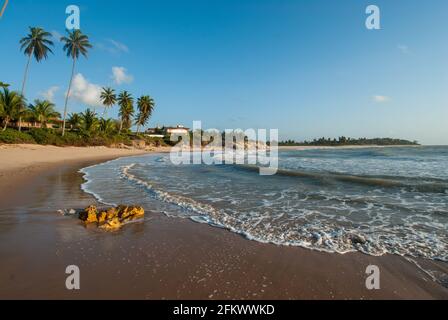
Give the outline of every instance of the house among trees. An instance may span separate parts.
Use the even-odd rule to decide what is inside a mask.
[[[177,125],[176,127],[161,127],[159,126],[155,128],[151,128],[146,131],[146,134],[150,135],[149,136],[149,137],[158,138],[163,138],[169,136],[173,134],[182,135],[188,135],[190,130],[190,129],[185,127],[181,125]]]
[[[20,127],[23,129],[35,129],[39,128],[54,129],[61,128],[63,123],[64,122],[60,119],[55,118],[53,119],[49,119],[48,122],[42,122],[30,120],[25,119],[24,121],[20,122],[20,126],[18,122],[12,122],[10,126],[14,128],[18,128]]]

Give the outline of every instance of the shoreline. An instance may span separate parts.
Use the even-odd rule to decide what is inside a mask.
[[[341,146],[280,146],[277,148],[281,151],[293,151],[316,150],[328,150],[351,149],[359,149],[380,148],[402,148],[409,147],[413,148],[424,147],[421,145],[386,145],[382,146],[378,145],[345,145]]]
[[[42,166],[59,163],[63,161],[68,162],[87,160],[100,161],[110,158],[156,153],[168,152],[169,148],[164,147],[145,150],[135,149],[125,149],[102,147],[62,147],[27,144],[0,144],[0,175],[4,174],[9,171],[13,171],[24,170],[29,171],[35,168],[37,169]]]
[[[285,247],[255,242],[225,230],[187,220],[169,218],[159,212],[152,212],[150,207],[145,222],[127,226],[119,232],[110,234],[87,229],[76,220],[58,215],[57,209],[82,207],[97,202],[94,197],[83,192],[80,187],[83,180],[80,169],[114,159],[123,155],[104,155],[91,158],[83,157],[78,159],[51,161],[34,167],[30,170],[10,169],[0,181],[0,199],[2,206],[0,213],[0,259],[2,263],[0,279],[0,298],[37,299],[270,299],[448,299],[448,289],[435,282],[426,274],[404,258],[397,256],[374,257],[356,253],[342,255],[319,252],[297,247]],[[70,264],[79,265],[82,271],[82,290],[78,292],[65,291],[65,267]],[[382,290],[370,291],[365,288],[365,268],[371,264],[381,267]],[[447,272],[447,264],[439,266]]]

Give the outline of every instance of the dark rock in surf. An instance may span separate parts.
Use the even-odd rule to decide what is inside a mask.
[[[354,245],[358,244],[363,245],[367,243],[367,239],[361,235],[355,234],[351,234],[349,237],[349,238]]]

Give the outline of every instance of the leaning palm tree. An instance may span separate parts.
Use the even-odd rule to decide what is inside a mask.
[[[102,88],[101,96],[100,97],[102,102],[104,106],[104,112],[103,117],[105,117],[108,108],[110,108],[117,102],[117,98],[114,89],[107,87],[109,88]]]
[[[136,120],[137,128],[137,134],[138,134],[140,130],[140,126],[145,126],[151,116],[155,106],[155,102],[154,99],[149,96],[143,96],[138,99],[138,103],[137,103],[139,111],[139,113],[137,116],[137,122]]]
[[[131,119],[134,114],[134,108],[133,106],[134,100],[131,94],[130,95],[127,91],[123,91],[123,92],[119,94],[118,101],[119,107],[120,105],[119,115],[121,120],[119,133],[120,131],[120,134],[124,127],[130,128],[132,122]]]
[[[24,104],[25,104],[23,96],[18,93],[14,91],[10,91],[4,87],[3,92],[0,92],[0,116],[3,120],[4,124],[3,131],[7,130],[7,127],[10,122],[19,118],[20,112]]]
[[[51,102],[47,100],[41,101],[43,100],[35,100],[34,104],[30,105],[29,108],[30,113],[34,121],[39,122],[41,128],[46,128],[47,126],[48,121],[60,117],[60,114],[56,111],[55,110],[55,105]]]
[[[26,82],[29,68],[32,56],[39,62],[44,59],[47,59],[49,53],[53,53],[50,47],[55,44],[49,39],[52,35],[41,28],[37,27],[29,27],[30,33],[25,37],[20,40],[21,49],[28,58],[23,79],[22,86],[21,94],[24,95]],[[21,129],[21,117],[19,117],[19,132]]]
[[[89,41],[88,36],[83,34],[80,30],[74,30],[73,32],[69,32],[68,37],[62,37],[61,40],[64,44],[63,50],[65,51],[67,56],[73,59],[73,62],[71,75],[68,90],[66,96],[64,110],[62,135],[65,136],[65,131],[67,112],[67,106],[72,84],[76,62],[79,58],[80,54],[87,58],[88,49],[93,47],[92,46]]]
[[[39,62],[44,59],[47,59],[49,53],[53,53],[50,47],[54,45],[52,41],[48,39],[52,36],[51,33],[47,32],[41,28],[37,27],[29,27],[30,33],[25,37],[20,40],[21,48],[25,54],[28,58],[21,90],[23,96],[28,72],[32,56]]]

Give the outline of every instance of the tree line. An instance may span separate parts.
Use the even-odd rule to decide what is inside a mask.
[[[280,146],[340,146],[373,145],[378,146],[401,145],[419,145],[418,141],[410,141],[402,139],[384,138],[375,138],[371,139],[365,138],[360,138],[356,139],[342,136],[337,139],[335,138],[325,138],[315,139],[311,141],[296,142],[295,140],[286,140],[279,143]]]

